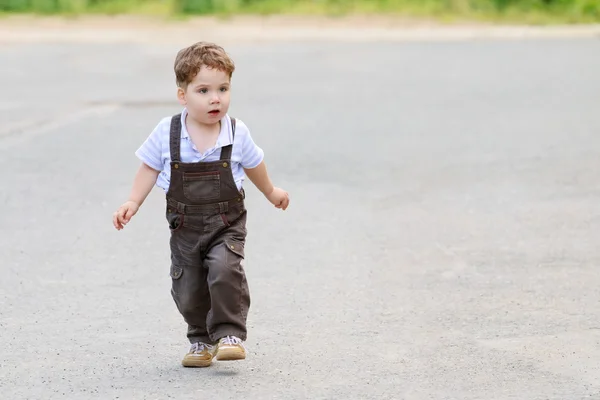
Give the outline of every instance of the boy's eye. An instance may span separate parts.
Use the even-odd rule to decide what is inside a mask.
[[[227,87],[223,87],[219,90],[221,90],[221,92],[225,92],[229,89]]]
[[[203,94],[207,93],[207,89],[205,88],[203,88],[198,91]]]

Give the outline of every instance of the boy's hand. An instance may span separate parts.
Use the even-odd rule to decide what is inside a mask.
[[[124,228],[124,227],[137,212],[139,208],[139,205],[133,201],[128,201],[119,207],[119,208],[113,215],[113,224],[118,231]]]
[[[269,201],[277,208],[284,210],[288,207],[289,203],[289,194],[284,190],[280,188],[275,187],[270,194],[266,196]]]

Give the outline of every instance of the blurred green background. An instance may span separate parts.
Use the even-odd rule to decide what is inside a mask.
[[[308,14],[335,15],[358,14],[395,14],[418,17],[431,17],[441,19],[477,19],[506,20],[535,23],[567,22],[572,23],[600,21],[600,0],[0,0],[0,11],[4,13],[77,14],[85,13],[118,14],[188,15],[209,14],[225,15],[242,14]]]

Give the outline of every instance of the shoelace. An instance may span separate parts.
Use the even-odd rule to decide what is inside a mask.
[[[237,337],[233,336],[227,336],[222,339],[222,343],[228,345],[239,345],[245,348],[245,347],[242,340]]]
[[[205,344],[206,343],[197,342],[192,344],[190,352],[195,353],[200,353],[205,350],[205,349],[209,351],[213,349],[213,346]]]

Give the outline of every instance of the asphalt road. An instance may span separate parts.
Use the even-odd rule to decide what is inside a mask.
[[[188,347],[184,324],[170,296],[168,234],[161,191],[155,190],[131,224],[119,233],[111,226],[111,213],[127,197],[138,162],[133,153],[161,118],[178,112],[171,66],[180,44],[74,43],[6,43],[0,47],[0,168],[3,186],[0,195],[0,391],[2,399],[460,399],[600,399],[600,43],[598,39],[562,39],[371,43],[301,41],[227,44],[237,63],[231,113],[245,122],[264,151],[272,179],[290,192],[291,204],[287,211],[276,210],[247,183],[249,216],[246,268],[252,297],[249,319],[248,359],[242,362],[217,362],[209,369],[184,369],[179,364]]]

